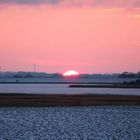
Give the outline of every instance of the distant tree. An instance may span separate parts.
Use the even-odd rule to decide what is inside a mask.
[[[136,79],[138,80],[135,80],[127,82],[125,82],[127,81],[123,82],[123,84],[132,85],[140,85],[140,79]]]
[[[128,72],[124,72],[118,76],[120,77],[118,78],[137,78],[137,74],[135,73]]]
[[[32,78],[34,76],[30,73],[27,73],[25,76],[25,78]]]
[[[18,72],[16,73],[15,73],[14,77],[17,78],[25,78],[27,74],[27,72]]]
[[[138,78],[140,78],[140,70],[137,74]]]

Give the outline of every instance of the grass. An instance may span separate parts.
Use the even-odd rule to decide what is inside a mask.
[[[4,94],[0,94],[0,107],[37,107],[56,106],[84,106],[103,105],[140,105],[140,96],[126,95],[107,95],[101,94],[103,95],[95,94],[76,94],[72,95],[62,94],[40,94],[11,94],[6,94],[2,93]]]

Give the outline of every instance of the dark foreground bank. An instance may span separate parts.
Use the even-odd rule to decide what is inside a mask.
[[[140,89],[140,85],[135,85],[131,84],[133,85],[129,84],[102,84],[94,85],[88,84],[84,85],[80,84],[76,84],[74,85],[70,85],[69,88],[122,88],[135,89]]]
[[[57,94],[53,95],[49,94],[0,94],[0,106],[3,107],[33,107],[58,106],[83,106],[102,105],[140,105],[140,96],[126,95],[111,95],[87,94],[77,94],[73,95]]]

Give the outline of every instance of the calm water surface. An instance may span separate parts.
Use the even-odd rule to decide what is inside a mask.
[[[69,88],[69,84],[0,84],[0,93],[25,93],[30,94],[28,93],[37,94],[86,94],[84,93],[90,94],[88,93],[93,94],[95,93],[100,94],[114,94],[131,95],[139,95],[140,97],[140,89],[128,89],[110,88]]]

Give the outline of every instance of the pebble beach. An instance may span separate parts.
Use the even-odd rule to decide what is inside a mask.
[[[5,107],[7,108],[1,107],[0,110],[0,140],[140,140],[140,106],[92,106],[88,107],[87,105],[83,107],[40,107],[42,108],[36,107]]]

